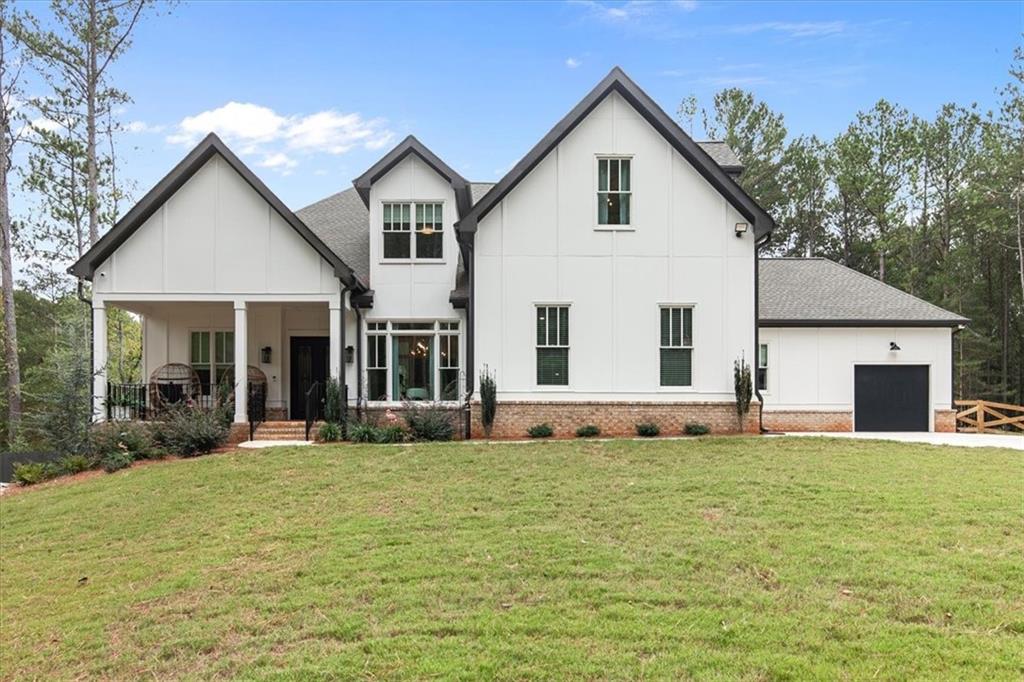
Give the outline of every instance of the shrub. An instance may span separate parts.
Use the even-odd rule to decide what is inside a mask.
[[[93,428],[90,435],[91,451],[96,459],[100,459],[105,455],[115,451],[126,452],[132,455],[134,459],[145,459],[155,457],[162,454],[154,442],[152,431],[145,423],[126,421],[124,422],[106,422]]]
[[[343,394],[340,381],[336,378],[328,378],[325,383],[324,402],[324,418],[327,422],[342,423],[344,418]]]
[[[348,438],[351,442],[358,443],[371,443],[378,442],[379,436],[379,429],[373,424],[366,422],[351,422],[348,427]]]
[[[327,421],[320,426],[318,433],[318,439],[323,442],[336,442],[342,440],[343,436],[343,430],[340,424],[331,421]]]
[[[736,400],[736,405],[737,417],[740,431],[743,432],[743,424],[744,416],[749,412],[752,395],[752,383],[750,367],[745,361],[743,356],[734,362],[734,389]]]
[[[134,460],[130,453],[123,451],[113,451],[106,454],[101,458],[100,463],[102,467],[108,474],[131,466]]]
[[[657,437],[660,433],[660,428],[655,423],[638,423],[636,426],[636,433],[642,437]]]
[[[58,461],[58,467],[61,474],[70,475],[76,474],[90,469],[94,466],[95,460],[89,457],[82,455],[67,455]]]
[[[393,425],[385,426],[377,428],[377,442],[382,443],[400,443],[405,441],[407,437],[406,429],[400,425],[397,424]]]
[[[532,438],[547,438],[553,436],[554,431],[550,424],[544,423],[532,426],[527,429],[527,434]]]
[[[452,411],[448,408],[435,404],[430,404],[423,406],[406,406],[405,419],[410,431],[410,435],[414,440],[425,441],[448,441],[452,439],[454,432],[454,426],[452,418]]]
[[[684,427],[684,432],[686,435],[697,436],[705,435],[710,433],[710,428],[707,424],[696,422],[687,422]]]
[[[56,467],[52,463],[46,462],[27,462],[25,463],[17,462],[13,464],[13,481],[22,485],[33,485],[55,477],[59,473]]]
[[[229,427],[225,424],[219,410],[205,410],[185,406],[169,409],[164,415],[164,419],[154,427],[154,440],[172,453],[187,457],[207,453],[224,444],[229,436]]]
[[[481,416],[481,422],[486,436],[490,437],[496,413],[497,404],[496,399],[496,382],[493,374],[485,367],[480,376]]]
[[[579,427],[576,431],[576,437],[583,438],[596,437],[600,435],[600,429],[595,425],[590,424]]]

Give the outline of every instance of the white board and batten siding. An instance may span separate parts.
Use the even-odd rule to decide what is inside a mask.
[[[952,331],[949,327],[933,328],[905,327],[863,327],[797,328],[761,327],[759,342],[768,346],[767,390],[763,391],[766,413],[773,411],[821,411],[852,412],[854,405],[854,366],[859,365],[925,365],[929,367],[929,400],[932,410],[949,410],[952,402]],[[898,351],[890,350],[890,343],[897,343]]]
[[[610,94],[480,222],[476,239],[476,365],[496,371],[500,398],[508,400],[596,400],[695,401],[733,399],[733,361],[741,356],[754,360],[754,238],[750,232],[738,239],[733,232],[736,222],[748,222],[654,129],[619,94]],[[535,304],[570,304],[569,387],[536,386],[535,337]],[[692,388],[662,388],[659,383],[660,304],[692,305],[694,343]],[[631,230],[597,229],[596,191],[597,157],[605,154],[631,157],[632,191]]]

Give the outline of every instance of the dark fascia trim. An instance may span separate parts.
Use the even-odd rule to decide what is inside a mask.
[[[210,133],[180,162],[165,176],[106,234],[67,271],[78,277],[91,280],[96,269],[108,258],[200,169],[216,154],[220,155],[313,249],[333,266],[335,274],[346,286],[358,290],[365,288],[351,269],[313,233],[214,133]]]
[[[409,135],[370,168],[353,181],[353,185],[365,205],[369,208],[370,191],[371,185],[385,175],[410,154],[414,154],[450,183],[455,193],[459,217],[466,215],[470,210],[472,204],[470,183],[412,135]]]
[[[487,192],[457,224],[459,234],[474,233],[480,220],[491,210],[613,91],[618,93],[625,99],[714,187],[745,217],[753,223],[753,233],[757,239],[774,230],[775,222],[737,183],[734,177],[714,161],[709,154],[688,136],[668,114],[617,66],[559,122],[493,187]]]
[[[368,309],[373,307],[374,299],[374,290],[370,289],[362,291],[356,295],[351,296],[350,301],[353,308]]]
[[[450,304],[456,309],[465,309],[468,305],[469,297],[468,292],[460,292],[456,290],[452,290],[450,293],[449,300]]]
[[[855,319],[846,320],[838,319],[821,319],[815,320],[793,319],[762,319],[757,323],[761,327],[769,328],[802,327],[839,327],[843,328],[858,327],[873,327],[877,328],[894,327],[938,328],[952,327],[958,328],[968,324],[969,320],[965,318],[946,320],[901,320]]]

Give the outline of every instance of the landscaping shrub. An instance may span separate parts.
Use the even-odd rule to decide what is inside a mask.
[[[108,422],[95,426],[90,434],[91,451],[97,460],[109,453],[117,451],[127,452],[135,459],[144,459],[158,457],[163,453],[155,444],[152,431],[148,425],[138,422],[125,421],[123,422]]]
[[[47,462],[29,462],[23,463],[17,462],[13,464],[13,481],[22,485],[33,485],[55,477],[60,473],[54,464]]]
[[[408,425],[411,437],[415,440],[424,441],[448,441],[452,439],[454,432],[454,427],[451,409],[435,404],[429,404],[421,406],[406,406],[405,419]]]
[[[588,424],[578,428],[575,433],[577,438],[583,438],[596,437],[600,435],[600,430],[596,425]]]
[[[527,429],[527,434],[532,438],[547,438],[553,436],[554,431],[550,424],[544,423],[532,426]]]
[[[99,463],[108,474],[131,466],[134,461],[133,456],[129,453],[124,451],[113,451],[103,455]]]
[[[332,421],[328,421],[321,425],[318,432],[318,439],[323,442],[336,442],[342,440],[343,436],[343,430],[341,425]]]
[[[340,382],[337,378],[328,378],[325,383],[324,402],[324,419],[328,422],[333,422],[336,424],[340,424],[344,421],[343,394]]]
[[[684,427],[684,432],[686,435],[697,436],[705,435],[710,433],[710,428],[707,424],[696,422],[687,422]]]
[[[94,466],[95,460],[89,457],[82,455],[67,455],[59,460],[57,464],[60,474],[65,475],[73,475],[90,469]]]
[[[382,443],[397,443],[404,442],[408,435],[406,429],[400,425],[394,424],[395,425],[384,426],[377,429],[377,442]]]
[[[481,416],[481,421],[486,437],[490,437],[496,413],[497,404],[496,399],[496,381],[492,372],[485,366],[480,376]]]
[[[642,437],[657,437],[660,433],[660,428],[655,423],[638,423],[636,426],[636,433]]]
[[[350,422],[348,429],[348,438],[351,442],[358,443],[373,443],[378,442],[379,436],[379,429],[373,424],[366,422]]]
[[[229,436],[229,428],[224,422],[219,410],[205,410],[186,406],[168,409],[161,420],[155,425],[153,434],[156,442],[170,453],[186,457],[207,453],[223,445]]]

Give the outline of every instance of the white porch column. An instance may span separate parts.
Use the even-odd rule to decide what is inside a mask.
[[[341,380],[343,368],[342,356],[343,352],[342,345],[343,303],[337,303],[331,302],[329,312],[329,374],[331,378]]]
[[[234,423],[244,423],[248,421],[247,408],[248,389],[247,372],[248,365],[247,356],[248,343],[247,330],[247,315],[246,302],[242,300],[235,300],[234,305],[234,344],[235,408]]]
[[[93,422],[106,421],[107,375],[108,354],[107,331],[107,319],[104,301],[94,298],[92,303],[93,335],[93,362],[92,366],[93,378]]]

